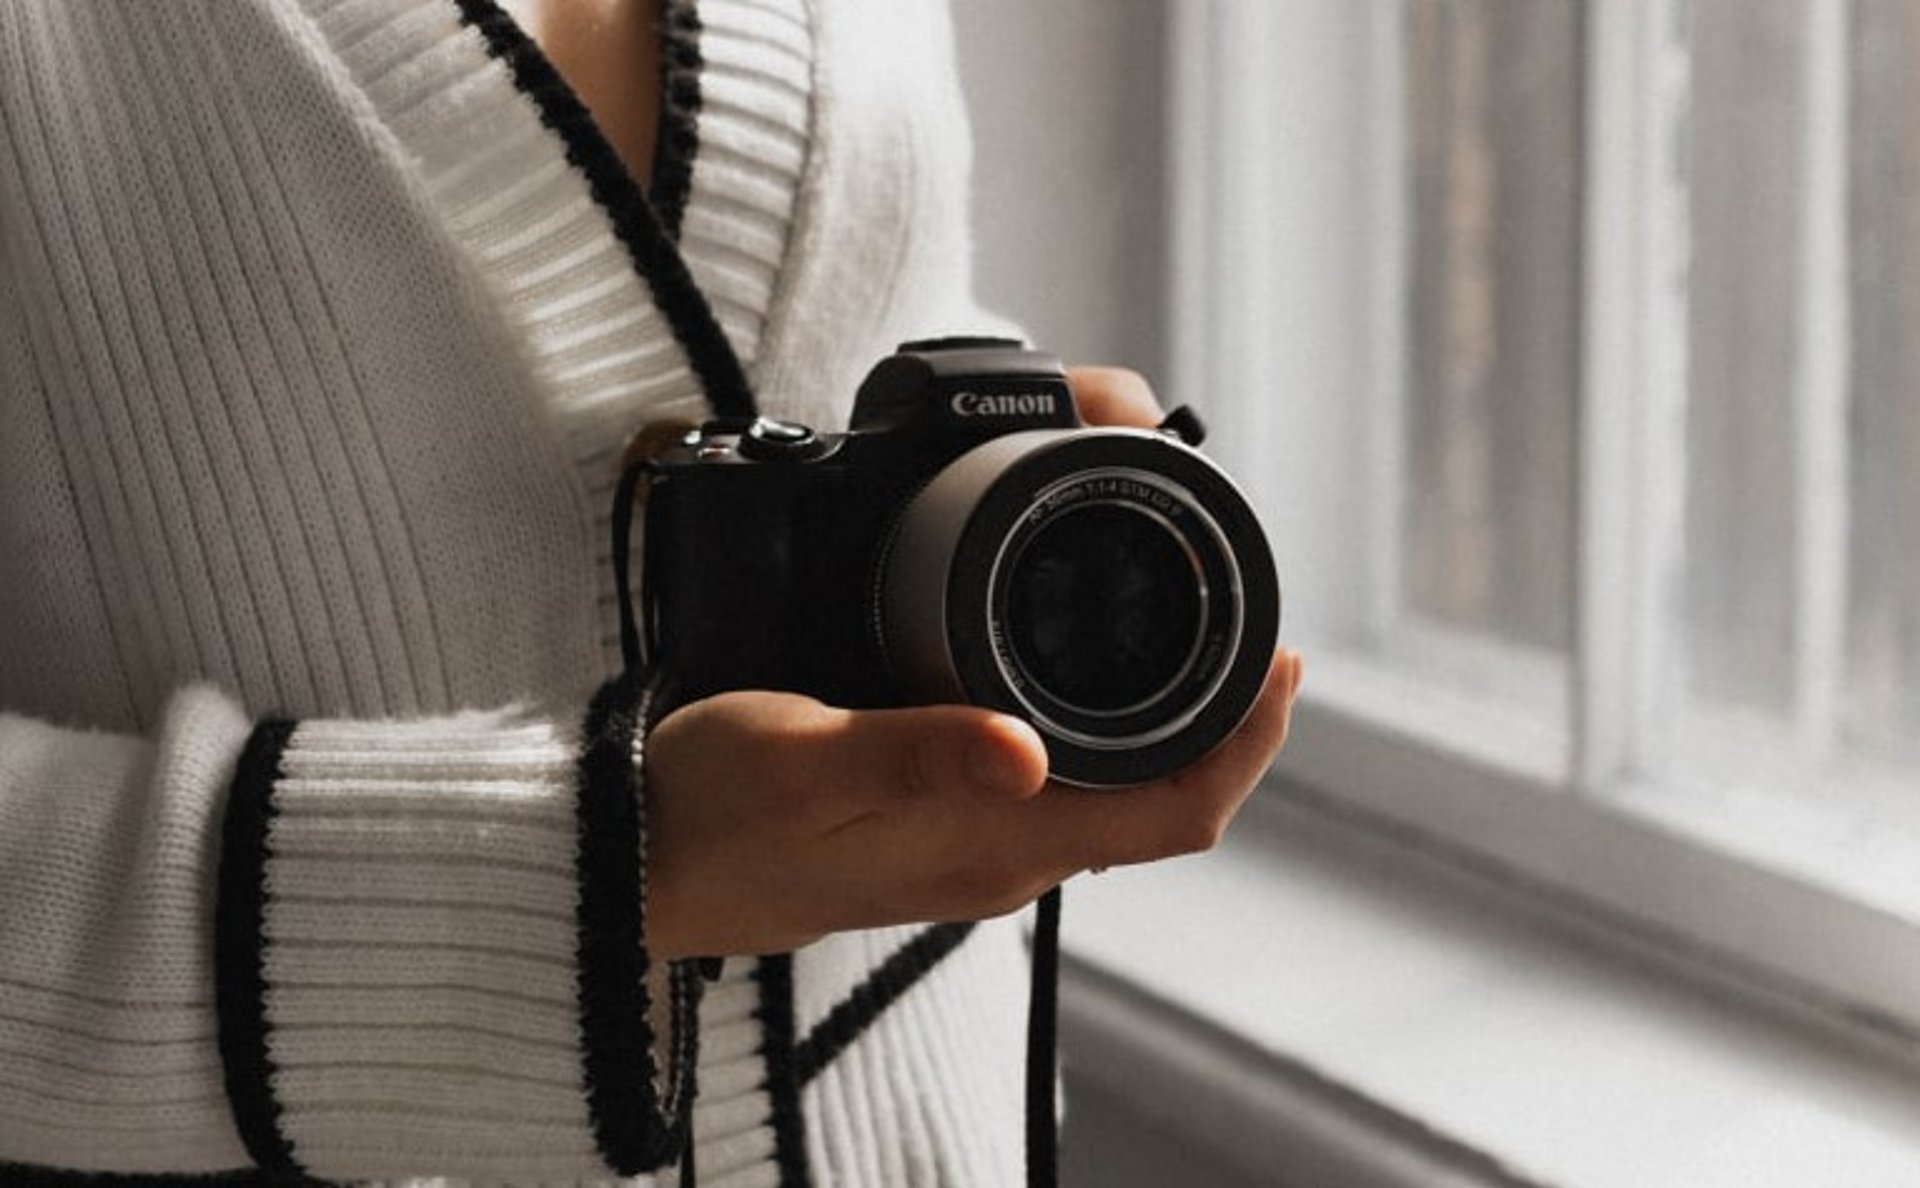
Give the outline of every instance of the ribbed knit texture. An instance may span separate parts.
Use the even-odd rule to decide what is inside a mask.
[[[0,1161],[97,1170],[223,1171],[247,1165],[222,1083],[211,954],[220,827],[236,762],[254,719],[277,714],[300,722],[283,759],[264,863],[263,1010],[278,1119],[297,1161],[323,1177],[600,1178],[584,1103],[574,945],[573,746],[587,698],[615,664],[605,519],[614,453],[640,419],[702,408],[685,353],[555,133],[450,0],[182,0],[132,6],[19,0],[0,7],[0,645]],[[681,229],[686,262],[769,410],[839,426],[864,368],[904,337],[987,328],[966,291],[964,134],[939,10],[905,0],[705,0],[696,155]],[[1018,939],[1001,926],[969,941],[806,1087],[806,1141],[819,1184],[1000,1184],[1018,1146]],[[694,1124],[703,1186],[773,1184],[779,1177],[774,1098],[785,1053],[766,1046],[770,1003],[752,961],[731,961],[702,1006],[701,1095]],[[904,934],[832,938],[793,962],[800,1035],[888,956]]]
[[[286,1108],[283,1126],[303,1165],[343,1178],[407,1171],[478,1175],[591,1175],[601,1170],[587,1127],[580,1085],[572,926],[574,898],[573,739],[545,724],[475,715],[413,723],[311,722],[299,728],[285,754],[272,825],[264,953],[277,1095]],[[394,1153],[405,1151],[413,1166],[395,1168]]]
[[[602,572],[609,563],[607,519],[620,449],[646,419],[704,419],[704,394],[680,347],[579,172],[568,164],[551,129],[451,3],[397,8],[388,0],[308,0],[308,9],[383,120],[417,161],[425,185],[449,232],[473,256],[528,353],[584,483]],[[801,0],[708,0],[700,5],[701,101],[695,117],[699,147],[683,231],[684,252],[744,364],[751,366],[785,249],[806,148],[810,44]],[[600,639],[610,663],[618,654],[611,584],[600,584]]]
[[[38,506],[50,489],[72,500],[89,565],[7,573],[8,628],[77,644],[41,666],[41,648],[20,648],[21,663],[42,667],[25,703],[70,720],[144,729],[182,681],[202,676],[289,716],[423,713],[497,700],[503,686],[529,692],[592,686],[590,626],[576,592],[595,587],[578,488],[550,480],[563,456],[509,335],[385,130],[329,75],[286,12],[184,2],[163,19],[112,5],[11,4],[0,27],[0,117],[13,161],[0,171],[9,278],[19,278],[26,351],[9,361],[9,428],[33,455],[0,473],[12,506]],[[8,556],[31,557],[45,546],[17,517],[4,530]],[[502,574],[496,556],[532,563]],[[487,649],[449,645],[491,635]]]
[[[887,1011],[858,1040],[802,1088],[801,1101],[808,1142],[824,1185],[1017,1185],[1024,1182],[1023,1155],[1018,1139],[1023,1125],[1024,1014],[1007,1010],[1010,986],[1021,987],[1027,967],[1017,925],[1009,920],[980,925],[955,956],[942,962]],[[795,958],[796,1022],[801,1040],[918,929],[884,929],[848,937],[846,945],[808,950]],[[884,1117],[886,1139],[873,1134],[875,1100],[893,1105]],[[956,1080],[950,1070],[975,1063],[976,1075]],[[1012,1001],[1024,1006],[1024,996],[1015,992]]]
[[[555,130],[541,123],[541,111],[451,3],[398,12],[385,0],[313,0],[314,19],[387,124],[415,158],[447,230],[469,254],[499,301],[550,400],[549,409],[567,441],[592,515],[597,570],[610,568],[609,516],[620,451],[635,428],[649,419],[704,417],[704,395],[682,349],[578,170],[568,165]],[[708,27],[709,5],[701,4],[700,52],[708,63],[695,122],[699,145],[685,219],[687,229],[707,228],[685,248],[697,280],[748,273],[762,285],[727,308],[735,349],[748,362],[783,253],[805,148],[807,68],[804,14],[797,0],[761,0],[758,22],[773,14],[789,48],[770,83],[761,83],[751,61],[757,14],[735,10],[719,27]],[[739,1097],[758,1088],[758,1077],[701,1068],[700,1133],[703,1177],[713,1183],[733,1160],[725,1152],[764,1147],[765,1106]],[[741,1046],[758,1047],[750,1016],[704,1027],[703,1065]],[[612,581],[597,586],[601,649],[609,667],[618,662],[618,633]],[[719,169],[707,168],[716,143],[777,143],[784,148],[761,163],[736,150]],[[751,237],[730,234],[720,210],[755,210]],[[716,56],[739,64],[718,96],[707,92]],[[784,104],[758,98],[771,90]]]
[[[31,844],[9,844],[0,874],[0,1158],[65,1166],[83,1149],[95,1166],[209,1171],[248,1166],[223,1091],[212,976],[213,881],[224,787],[251,724],[237,708],[208,688],[176,697],[150,751],[135,740],[94,735],[80,752],[55,728],[0,716],[0,839],[31,839]],[[149,797],[133,797],[142,784],[154,790]]]
[[[806,161],[811,95],[811,34],[802,0],[703,0],[695,6],[701,23],[700,50],[703,61],[697,129],[699,147],[688,208],[682,220],[681,243],[692,270],[739,356],[752,369],[787,249],[796,193]]]

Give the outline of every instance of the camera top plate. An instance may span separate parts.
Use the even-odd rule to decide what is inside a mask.
[[[1081,427],[1065,370],[1057,356],[1031,350],[1017,340],[976,337],[913,341],[874,368],[857,391],[850,427],[854,432],[903,431],[943,437],[983,437],[1030,429]]]

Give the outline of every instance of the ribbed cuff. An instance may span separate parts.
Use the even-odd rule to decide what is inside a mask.
[[[655,1090],[642,943],[638,805],[621,819],[602,780],[587,778],[600,734],[588,733],[584,750],[568,729],[502,714],[478,714],[419,722],[261,723],[236,775],[227,817],[218,916],[221,1043],[237,1124],[261,1167],[346,1181],[437,1174],[488,1180],[594,1178],[631,1170],[635,1153],[666,1161],[685,1131],[658,1102],[690,1100]],[[601,1066],[628,1049],[643,1053],[640,1096],[614,1099],[630,1132],[610,1150],[602,1117]],[[638,1021],[629,1048],[607,1046],[608,1019]],[[677,1042],[692,1044],[690,987]],[[589,723],[608,719],[604,692]],[[691,1084],[692,1059],[676,1064]]]
[[[274,789],[294,723],[268,719],[253,729],[238,761],[223,822],[215,937],[215,975],[218,1040],[224,1083],[239,1136],[257,1167],[277,1178],[295,1179],[301,1173],[282,1125],[282,1109],[273,1089],[273,1064],[268,1045],[265,1007],[266,981],[261,939],[264,934],[268,842],[275,806]]]

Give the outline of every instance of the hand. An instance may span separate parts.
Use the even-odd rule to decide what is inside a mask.
[[[849,712],[797,695],[757,691],[730,692],[682,708],[658,724],[647,742],[650,946],[659,957],[776,952],[797,948],[831,932],[906,923],[985,918],[1014,911],[1081,870],[1154,860],[1213,847],[1283,743],[1303,670],[1298,656],[1278,652],[1257,705],[1236,733],[1202,762],[1165,780],[1124,790],[1087,790],[1047,780],[1045,747],[1031,726],[1011,716],[965,705]],[[1149,387],[1137,374],[1114,369],[1076,367],[1069,375],[1088,423],[1150,427],[1162,419]]]
[[[1147,380],[1137,372],[1121,368],[1090,366],[1076,366],[1068,369],[1068,377],[1080,415],[1089,425],[1155,428],[1165,416]]]

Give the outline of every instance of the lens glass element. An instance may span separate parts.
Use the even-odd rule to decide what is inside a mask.
[[[1092,716],[1132,712],[1168,690],[1191,664],[1203,626],[1206,586],[1193,557],[1172,527],[1147,508],[1132,503],[1097,501],[1068,507],[1038,528],[1013,560],[1007,576],[1005,628],[1014,658],[1025,677],[1062,704]]]

